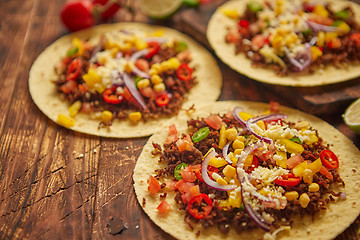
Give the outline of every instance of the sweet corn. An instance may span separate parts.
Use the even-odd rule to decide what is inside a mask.
[[[68,128],[73,127],[75,125],[75,121],[69,117],[66,116],[62,114],[59,114],[57,117],[57,122],[61,125]]]
[[[316,183],[311,183],[309,186],[309,191],[311,192],[315,192],[319,191],[319,185]]]
[[[156,72],[156,74],[157,74],[161,72],[161,67],[160,63],[153,63],[155,64],[151,65],[151,69],[149,70],[154,69],[152,70]]]
[[[246,141],[245,140],[245,137],[243,136],[237,136],[237,139],[242,142]]]
[[[244,149],[235,149],[234,152],[235,155],[240,155],[243,150]]]
[[[236,169],[230,165],[228,165],[223,169],[223,173],[226,177],[230,178],[234,177],[236,173]]]
[[[239,16],[239,14],[237,10],[236,9],[226,8],[222,8],[221,11],[223,14],[229,18],[233,19],[237,19]]]
[[[143,79],[139,81],[138,80],[137,85],[138,89],[143,89],[149,86],[150,84],[150,80],[148,79]]]
[[[160,84],[155,84],[153,87],[153,89],[157,92],[161,92],[166,90],[165,84],[163,83],[158,83]]]
[[[76,115],[80,110],[82,106],[81,100],[80,102],[79,100],[75,102],[67,109],[69,110],[69,114],[71,117],[75,117]]]
[[[302,207],[305,208],[307,207],[310,201],[310,199],[307,193],[304,193],[300,195],[299,202]]]
[[[180,60],[178,58],[174,57],[172,59],[171,57],[168,61],[172,69],[174,69],[174,70],[178,69],[181,64]]]
[[[128,116],[131,121],[135,122],[139,121],[142,117],[142,116],[141,112],[133,112],[128,115],[130,116]]]
[[[321,31],[318,33],[316,45],[319,47],[324,47],[325,41],[325,33]]]
[[[104,122],[110,122],[112,120],[113,116],[112,112],[111,112],[107,110],[106,110],[102,112],[101,115],[101,120]]]
[[[136,48],[139,50],[143,50],[143,49],[147,48],[148,45],[147,42],[146,43],[143,39],[139,38],[136,38],[134,43]]]
[[[163,79],[157,74],[155,74],[151,76],[151,83],[154,84],[158,84],[163,82]]]
[[[219,144],[218,144],[220,149],[224,149],[223,148],[227,142],[227,139],[225,134],[226,128],[223,124],[220,130],[219,139]]]
[[[309,169],[305,169],[304,172],[303,177],[303,181],[308,184],[311,184],[313,181],[313,177],[314,173]]]
[[[313,11],[313,13],[319,16],[321,16],[325,18],[327,18],[329,14],[329,13],[323,5],[316,5]]]
[[[277,35],[272,39],[271,43],[273,48],[276,50],[280,49],[282,45],[283,37],[278,35]]]
[[[95,69],[91,68],[90,68],[87,73],[82,76],[82,77],[86,84],[90,89],[95,87],[93,85],[101,83],[102,79],[100,75],[97,73]]]
[[[134,63],[129,61],[125,64],[124,68],[125,72],[130,73],[131,73],[134,67]]]
[[[238,133],[236,129],[234,128],[229,128],[231,129],[227,129],[225,132],[225,135],[228,140],[233,141],[237,139],[237,135]]]
[[[238,140],[240,139],[235,139],[232,145],[233,149],[244,149],[245,146],[243,141]]]
[[[322,52],[319,48],[315,46],[311,46],[312,57],[312,61],[315,61],[318,57],[322,56]]]
[[[253,161],[253,155],[248,155],[246,159],[244,161],[244,166],[251,166]]]
[[[240,111],[239,116],[242,120],[246,121],[251,118],[255,116],[246,112],[241,112]]]
[[[161,68],[161,72],[165,72],[171,69],[171,65],[168,61],[164,61],[160,63]]]
[[[297,191],[289,191],[291,192],[287,192],[286,191],[285,196],[288,201],[291,201],[296,199],[300,196],[299,195]]]

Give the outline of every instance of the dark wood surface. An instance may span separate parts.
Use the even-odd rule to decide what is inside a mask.
[[[0,141],[0,239],[172,239],[148,219],[137,202],[132,185],[132,172],[138,157],[148,138],[128,139],[109,139],[77,133],[60,127],[43,115],[32,101],[28,89],[29,70],[33,62],[42,51],[55,40],[67,33],[66,29],[60,24],[59,11],[65,1],[31,0],[14,0],[8,1],[0,0]],[[296,107],[295,100],[290,102],[284,94],[279,94],[275,89],[242,76],[218,61],[223,74],[224,83],[220,100],[246,100],[266,102],[277,101],[286,106]],[[360,137],[343,123],[340,112],[329,115],[317,115],[333,125],[353,141],[360,148]],[[127,1],[133,11],[124,9],[119,12],[113,21],[133,21],[150,22],[138,9],[136,1]],[[336,239],[358,239],[359,222],[355,223]],[[155,23],[181,29],[181,13],[177,13],[170,21]]]

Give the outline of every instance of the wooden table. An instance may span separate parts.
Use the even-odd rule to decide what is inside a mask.
[[[65,1],[31,0],[16,0],[6,1],[0,0],[0,83],[0,205],[0,239],[168,239],[172,239],[148,219],[137,202],[132,184],[132,173],[136,160],[148,138],[128,139],[110,139],[76,133],[59,126],[43,115],[32,101],[28,89],[29,70],[36,57],[49,45],[67,32],[59,21],[59,10]],[[219,65],[223,73],[224,83],[220,100],[246,100],[266,102],[277,101],[286,106],[295,107],[288,99],[284,98],[271,86],[253,81],[235,72],[219,61]],[[344,124],[340,112],[332,115],[320,115],[319,117],[333,125],[353,141],[360,148],[360,137]],[[119,12],[113,21],[149,21],[138,9],[136,2],[128,1],[134,12],[124,9]],[[356,222],[336,239],[358,239],[359,222]],[[179,13],[170,21],[161,24],[180,29]],[[123,222],[127,228],[120,233]]]

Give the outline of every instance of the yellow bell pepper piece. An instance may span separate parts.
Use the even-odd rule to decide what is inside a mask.
[[[223,173],[226,177],[230,178],[234,177],[236,173],[236,169],[230,165],[228,165],[223,169]]]
[[[277,159],[276,160],[276,164],[281,167],[285,169],[287,168],[287,156],[286,152],[282,151],[276,151],[276,154],[282,158],[280,159],[281,158]]]
[[[287,151],[287,152],[297,154],[301,154],[304,150],[303,146],[288,139],[284,138],[283,138],[279,140],[280,142],[280,144],[284,145]]]
[[[329,15],[329,13],[323,5],[316,5],[314,9],[313,13],[319,16],[321,16],[325,18],[327,18]]]
[[[84,52],[83,42],[78,38],[76,37],[72,39],[72,44],[74,48],[78,48],[77,49],[76,55],[78,56],[82,56]]]
[[[90,89],[94,88],[95,84],[99,84],[103,81],[102,80],[101,76],[97,73],[95,69],[91,68],[90,68],[87,73],[82,76],[82,77],[86,84],[89,89]]]
[[[75,102],[67,109],[69,110],[69,114],[71,117],[75,117],[80,110],[82,106],[81,100],[80,102],[79,100]]]
[[[216,157],[214,157],[210,159],[209,164],[209,165],[213,166],[217,168],[224,166],[228,164],[223,158],[219,159]]]
[[[301,163],[297,166],[292,169],[293,174],[297,177],[302,177],[304,174],[305,169],[309,168],[308,167],[308,165],[307,161],[305,161]]]
[[[220,130],[219,143],[219,148],[222,149],[223,149],[223,148],[227,142],[227,139],[225,134],[226,128],[223,124]]]
[[[319,48],[315,46],[311,46],[312,57],[312,61],[315,61],[318,57],[322,56],[322,52]]]
[[[319,158],[313,162],[312,163],[308,165],[308,167],[313,173],[314,174],[318,172],[319,172],[322,167],[323,166],[320,158]]]
[[[229,18],[233,19],[237,19],[239,17],[239,13],[236,9],[226,8],[221,8],[221,12],[226,16]]]
[[[73,127],[75,125],[75,121],[69,117],[65,115],[61,114],[60,113],[57,117],[57,122],[61,125],[68,128]]]
[[[246,112],[241,112],[240,111],[239,116],[242,120],[246,121],[251,118],[255,116]]]

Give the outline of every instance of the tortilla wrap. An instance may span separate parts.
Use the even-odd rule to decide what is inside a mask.
[[[323,138],[325,142],[329,143],[332,150],[337,154],[340,161],[339,173],[345,184],[345,188],[333,189],[346,192],[347,199],[329,203],[328,209],[317,214],[313,221],[311,216],[298,217],[294,220],[294,224],[290,231],[284,231],[279,233],[277,239],[285,240],[296,239],[333,239],[347,229],[358,216],[360,212],[360,203],[359,205],[360,193],[358,190],[360,186],[360,164],[358,160],[360,159],[360,151],[354,146],[352,142],[336,129],[327,123],[311,115],[286,107],[281,107],[280,112],[286,114],[289,121],[296,122],[300,120],[307,120],[313,128],[319,130],[319,136]],[[157,143],[162,145],[168,135],[167,131],[162,131],[155,134],[149,139],[142,152],[137,162],[133,176],[134,186],[138,201],[152,221],[160,227],[166,232],[178,239],[253,239],[261,239],[265,232],[259,228],[254,230],[237,234],[232,228],[228,234],[224,235],[214,227],[204,230],[201,226],[191,223],[194,228],[192,231],[184,220],[185,212],[178,210],[173,193],[169,192],[165,200],[171,205],[171,211],[165,216],[158,214],[156,209],[161,200],[158,195],[152,197],[148,190],[147,178],[162,166],[158,163],[158,157],[154,157],[151,153],[153,149],[152,143]],[[247,112],[254,114],[261,114],[270,107],[268,104],[252,102],[232,101],[218,102],[197,109],[195,113],[191,116],[179,115],[176,120],[176,127],[180,133],[187,132],[183,130],[187,128],[186,119],[200,117],[206,117],[213,113],[219,113],[223,114],[230,111],[237,106],[241,107]],[[146,204],[142,206],[143,198],[146,198]],[[195,235],[200,230],[200,236]]]
[[[360,76],[360,67],[359,63],[353,63],[345,68],[337,68],[333,66],[328,66],[325,68],[310,74],[305,71],[302,73],[292,73],[285,77],[278,76],[272,68],[267,68],[253,67],[250,59],[246,58],[244,54],[242,53],[235,55],[235,48],[234,44],[229,44],[225,42],[225,37],[227,33],[227,27],[234,27],[235,21],[227,17],[222,13],[221,8],[236,9],[241,14],[246,10],[246,4],[250,1],[244,1],[234,0],[225,3],[217,9],[210,19],[207,30],[207,38],[211,46],[214,50],[217,56],[226,64],[236,71],[248,77],[258,81],[270,84],[274,84],[288,86],[307,87],[332,84],[353,79]],[[355,13],[356,21],[360,23],[360,6],[350,1],[341,1],[329,0],[328,3],[330,3],[334,10],[341,9],[346,6],[351,6]],[[265,0],[261,0],[258,2],[265,2]]]
[[[60,38],[43,51],[34,62],[30,71],[29,80],[29,88],[32,99],[42,112],[56,123],[58,114],[67,114],[70,103],[60,98],[60,94],[56,90],[56,85],[51,82],[57,78],[54,70],[54,66],[66,53],[71,46],[73,37],[77,37],[81,39],[89,39],[91,43],[97,43],[100,36],[106,32],[123,29],[134,30],[138,30],[151,33],[161,29],[164,33],[164,37],[170,39],[177,39],[186,42],[192,55],[192,59],[191,66],[196,66],[196,70],[194,73],[198,82],[190,91],[181,109],[188,109],[194,104],[214,101],[219,97],[222,85],[222,80],[221,73],[216,62],[210,53],[199,44],[189,37],[179,32],[168,28],[157,26],[153,26],[140,23],[127,23],[122,23],[101,25],[85,30],[73,33]],[[79,113],[75,119],[75,125],[70,129],[80,132],[88,134],[106,137],[126,138],[135,137],[147,136],[162,128],[163,123],[169,120],[169,118],[151,119],[146,122],[142,121],[135,124],[128,119],[120,120],[116,118],[110,128],[98,128],[99,123],[99,119],[91,119],[88,114]]]

